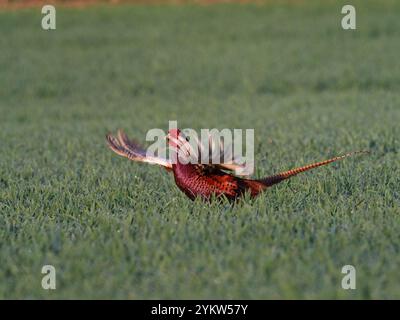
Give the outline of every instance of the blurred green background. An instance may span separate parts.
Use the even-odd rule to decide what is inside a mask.
[[[341,27],[343,1],[299,1],[287,2],[269,1],[264,4],[90,6],[86,8],[57,7],[57,30],[42,31],[40,8],[0,11],[0,298],[216,298],[299,299],[320,298],[361,299],[400,298],[400,180],[399,176],[400,96],[400,3],[396,1],[351,1],[357,11],[357,30],[344,31]],[[130,162],[117,156],[107,149],[104,138],[106,132],[124,128],[129,135],[144,141],[146,132],[152,128],[168,129],[168,120],[176,120],[182,128],[255,128],[256,176],[260,177],[352,150],[369,149],[372,155],[355,158],[299,176],[270,189],[254,201],[247,199],[233,208],[226,204],[191,202],[177,189],[171,175],[159,168]],[[53,264],[57,271],[57,290],[45,291],[41,286],[43,264]],[[343,290],[341,268],[347,264],[354,265],[357,271],[357,290]]]

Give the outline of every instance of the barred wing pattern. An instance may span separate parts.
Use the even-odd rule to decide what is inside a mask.
[[[148,156],[145,149],[138,143],[134,140],[129,139],[127,135],[122,130],[118,130],[117,138],[110,134],[107,134],[106,138],[109,148],[119,155],[127,158],[132,161],[143,162],[162,166],[168,170],[172,170],[172,161],[166,158],[155,156]],[[211,163],[211,158],[209,164],[197,164],[205,171],[212,171],[217,169],[234,172],[238,175],[247,176],[244,165],[236,163],[234,159],[230,161],[223,162],[224,160],[222,156],[221,157],[222,163],[216,163],[218,164]],[[194,153],[190,143],[189,145],[185,139],[181,141],[177,141],[183,150]],[[209,154],[212,153],[211,148],[215,147],[216,142],[212,141],[210,136],[209,151],[208,149]],[[198,155],[205,151],[200,142],[198,145]],[[219,146],[222,153],[224,149],[223,143],[221,142],[216,146]]]

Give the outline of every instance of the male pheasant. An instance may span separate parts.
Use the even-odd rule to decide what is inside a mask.
[[[173,148],[176,156],[175,161],[159,157],[150,157],[146,155],[146,151],[138,144],[135,141],[129,140],[123,131],[119,130],[117,138],[113,137],[110,133],[106,136],[108,145],[114,152],[131,160],[136,161],[159,165],[165,167],[168,171],[172,171],[178,188],[188,196],[192,200],[199,197],[205,200],[209,200],[213,197],[225,197],[231,201],[235,201],[247,193],[249,193],[251,197],[255,197],[269,187],[298,174],[345,158],[354,154],[365,153],[368,151],[358,151],[350,153],[283,172],[259,179],[250,179],[239,177],[229,172],[240,168],[240,165],[233,162],[217,164],[196,164],[179,161],[178,153],[183,144],[187,141],[183,133],[178,129],[173,129],[168,132],[167,138],[169,142],[169,146]]]

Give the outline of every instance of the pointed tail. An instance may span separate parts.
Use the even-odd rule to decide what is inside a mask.
[[[357,151],[349,153],[348,153],[344,155],[336,157],[323,161],[315,163],[283,172],[261,179],[257,180],[265,185],[265,187],[268,187],[278,183],[291,177],[303,172],[322,166],[326,165],[330,163],[338,161],[350,156],[357,154],[362,154],[369,153],[369,151]]]

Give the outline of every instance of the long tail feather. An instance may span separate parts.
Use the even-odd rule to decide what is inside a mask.
[[[290,170],[283,172],[261,179],[257,180],[262,183],[267,187],[271,186],[298,174],[318,167],[326,165],[330,163],[335,162],[356,154],[362,154],[369,153],[369,151],[357,151],[349,153],[344,155],[336,157],[323,161],[311,164]]]

